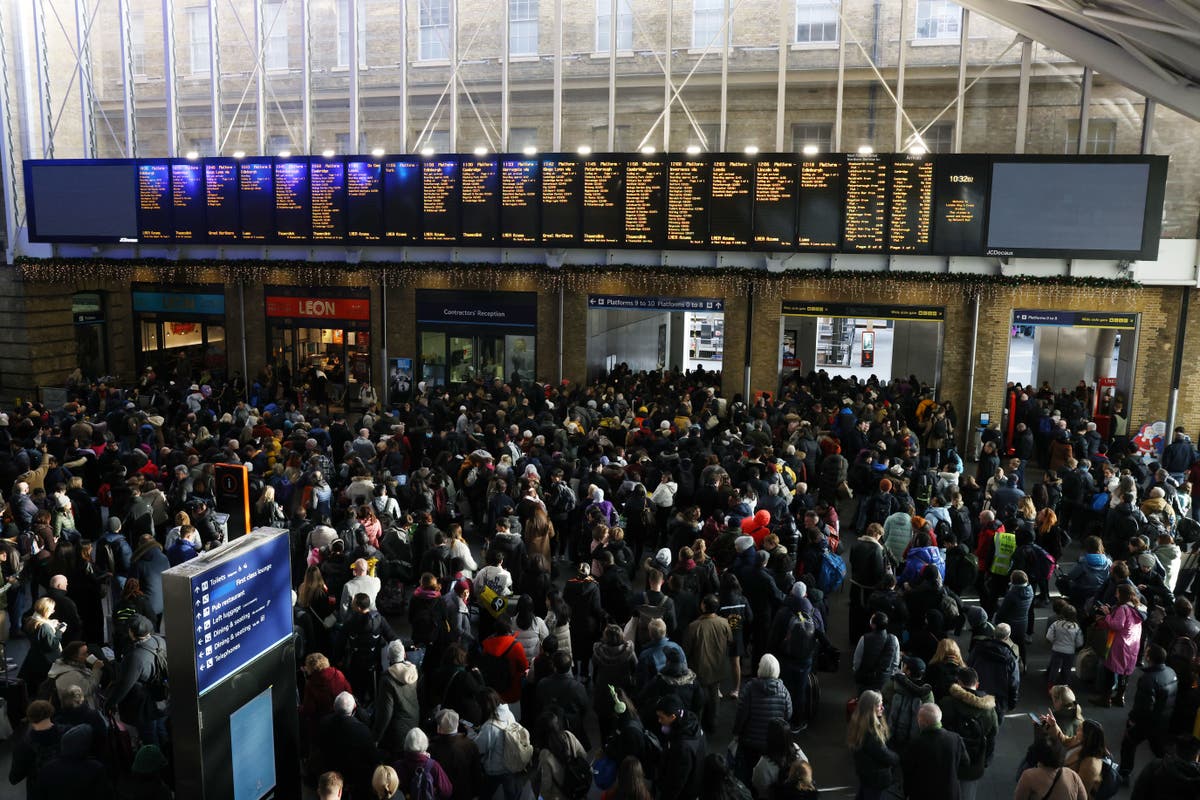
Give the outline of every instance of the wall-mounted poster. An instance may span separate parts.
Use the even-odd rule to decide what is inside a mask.
[[[506,375],[509,382],[516,383],[533,380],[535,371],[535,335],[505,335]]]
[[[785,369],[796,369],[801,366],[801,362],[796,353],[796,344],[797,332],[793,329],[784,330],[782,344],[782,367]]]
[[[411,358],[396,358],[390,371],[388,384],[389,398],[389,404],[394,405],[408,401],[412,394],[412,386],[413,364]]]

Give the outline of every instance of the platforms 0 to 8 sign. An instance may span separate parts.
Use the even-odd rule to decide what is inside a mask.
[[[286,535],[279,535],[256,547],[190,576],[195,640],[195,657],[198,693],[203,694],[253,659],[292,634],[288,540]]]

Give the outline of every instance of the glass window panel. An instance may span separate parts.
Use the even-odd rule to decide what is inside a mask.
[[[350,15],[349,0],[337,0],[337,67],[348,67],[350,55]],[[357,0],[358,58],[360,67],[367,67],[367,14],[362,0]],[[314,35],[316,30],[314,24]]]
[[[838,41],[838,29],[840,0],[796,0],[795,43],[830,43]]]
[[[631,5],[631,0],[618,0],[617,9],[618,16],[617,27],[617,51],[629,51],[633,49],[633,15]],[[611,4],[610,0],[596,0],[596,43],[594,48],[596,52],[607,53],[609,49],[610,33]]]
[[[146,52],[145,15],[141,12],[134,12],[129,15],[129,52],[132,65],[132,71],[135,76],[141,77],[146,75]]]
[[[538,0],[509,0],[509,53],[513,56],[534,55],[538,53],[539,18],[538,11]]]
[[[207,74],[210,70],[210,60],[211,42],[209,26],[209,11],[208,6],[202,7],[192,7],[187,9],[187,16],[189,28],[189,60],[188,65],[190,73],[194,75]]]
[[[724,0],[694,0],[692,48],[701,48],[713,46],[719,47],[722,39],[722,20],[724,13]]]
[[[262,7],[263,30],[265,39],[264,50],[264,67],[269,70],[285,70],[289,68],[288,10],[285,2],[265,2]]]
[[[816,146],[820,152],[831,152],[833,147],[833,123],[797,123],[792,125],[792,148],[794,152],[802,152],[806,146]]]
[[[449,58],[450,44],[450,0],[419,0],[419,60],[444,60]]]
[[[947,39],[960,37],[962,8],[949,0],[918,0],[917,5],[915,38],[925,40]]]

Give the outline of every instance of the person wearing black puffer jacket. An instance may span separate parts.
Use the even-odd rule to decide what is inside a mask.
[[[778,659],[770,654],[764,654],[759,663],[757,677],[747,682],[740,695],[733,729],[733,733],[739,743],[739,761],[751,768],[766,750],[769,723],[775,719],[791,720],[793,710],[792,697],[780,677],[780,665]]]
[[[662,732],[660,738],[663,744],[663,766],[659,780],[659,800],[694,800],[699,797],[702,784],[702,774],[701,766],[707,753],[707,745],[698,715],[684,709],[682,701],[676,696],[669,694],[659,699],[655,713]]]
[[[1120,770],[1123,780],[1127,783],[1133,771],[1137,748],[1141,742],[1148,740],[1155,756],[1161,758],[1165,756],[1169,725],[1177,698],[1179,682],[1175,672],[1165,664],[1167,652],[1158,644],[1151,644],[1146,650],[1146,665],[1137,684],[1135,696],[1121,743]]]
[[[1192,798],[1200,796],[1200,739],[1190,736],[1181,736],[1177,741],[1175,755],[1169,755],[1153,762],[1141,772],[1133,788],[1131,800],[1158,800],[1162,798]]]

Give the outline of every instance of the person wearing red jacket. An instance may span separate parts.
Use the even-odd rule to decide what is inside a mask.
[[[507,704],[520,702],[522,682],[529,667],[527,656],[523,647],[513,634],[511,625],[505,618],[496,622],[493,635],[483,640],[481,644],[481,659],[500,658],[506,660],[508,667],[508,682],[502,686],[492,686],[499,694],[502,701]],[[481,664],[481,669],[486,679],[489,673]]]
[[[352,688],[343,673],[331,665],[327,657],[320,653],[311,653],[306,657],[303,669],[306,676],[304,692],[299,711],[302,720],[309,726],[310,732],[314,732],[319,721],[334,710],[334,700],[342,692],[352,692]]]

